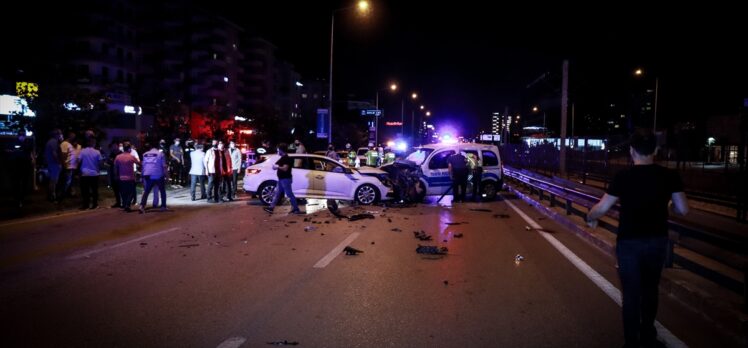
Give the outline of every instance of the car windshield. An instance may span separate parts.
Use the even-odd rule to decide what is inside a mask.
[[[414,162],[418,165],[419,165],[423,164],[425,160],[432,151],[433,153],[433,149],[421,148],[417,149],[417,150],[406,157],[406,160]]]

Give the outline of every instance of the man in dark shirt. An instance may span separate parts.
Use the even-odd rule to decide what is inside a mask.
[[[265,211],[272,214],[275,207],[282,198],[284,193],[288,196],[292,206],[291,214],[302,214],[298,207],[295,195],[292,190],[292,170],[293,162],[287,154],[288,148],[286,144],[282,143],[278,145],[278,153],[281,157],[273,166],[273,170],[277,170],[278,182],[273,200],[270,206],[263,208]]]
[[[453,202],[464,202],[466,193],[468,175],[467,158],[461,153],[455,153],[447,159],[450,177],[452,180],[452,184]]]
[[[589,212],[587,219],[589,227],[596,227],[598,219],[606,214],[620,198],[620,211],[616,250],[619,274],[622,290],[622,310],[625,341],[624,347],[665,347],[656,338],[657,334],[654,324],[658,303],[658,286],[664,262],[668,239],[668,207],[671,199],[673,212],[680,215],[688,214],[688,206],[681,179],[676,172],[653,163],[656,150],[656,138],[652,132],[639,131],[632,136],[630,142],[630,154],[634,162],[634,166],[619,172],[611,183],[607,192],[599,202]]]
[[[14,189],[14,198],[18,208],[22,208],[26,193],[30,190],[30,185],[34,175],[33,167],[34,161],[34,157],[33,144],[31,140],[26,138],[26,131],[23,129],[18,131],[16,141],[12,142],[6,150],[10,163],[9,170]]]

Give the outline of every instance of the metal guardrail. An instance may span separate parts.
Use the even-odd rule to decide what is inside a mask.
[[[677,221],[668,220],[670,231],[678,235],[677,240],[669,239],[666,261],[666,267],[671,268],[676,263],[686,269],[737,293],[743,295],[744,303],[748,306],[748,266],[744,260],[741,264],[727,265],[743,272],[743,278],[742,282],[674,253],[673,248],[675,244],[709,258],[715,258],[701,254],[699,250],[690,245],[680,243],[681,237],[690,238],[714,247],[734,253],[742,258],[748,254],[748,243],[744,240],[737,240],[689,226]],[[518,170],[504,165],[503,169],[504,179],[512,179],[520,183],[529,189],[531,195],[536,194],[541,201],[548,200],[551,207],[558,206],[564,206],[567,215],[576,215],[584,218],[591,207],[599,201],[604,191],[559,178],[551,178],[524,170]],[[617,235],[617,226],[601,220],[597,225]],[[617,204],[606,216],[618,220],[619,216]],[[574,205],[586,207],[586,211],[578,209]],[[723,263],[723,260],[715,260]]]

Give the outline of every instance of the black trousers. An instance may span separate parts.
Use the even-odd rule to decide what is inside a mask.
[[[87,208],[91,206],[98,206],[98,186],[99,176],[80,176],[80,183],[82,202],[82,207]]]
[[[616,247],[616,252],[619,266],[618,270],[622,289],[622,310],[624,333],[626,345],[636,346],[650,342],[656,339],[656,330],[654,324],[658,306],[658,287],[665,258],[667,243],[667,237],[656,238],[624,240],[618,240]]]
[[[455,201],[464,201],[465,199],[467,183],[468,173],[467,169],[457,169],[453,170],[452,177],[453,175],[452,190],[453,196]]]

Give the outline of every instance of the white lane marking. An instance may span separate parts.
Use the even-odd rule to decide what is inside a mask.
[[[31,223],[56,218],[71,216],[84,214],[92,212],[96,210],[87,210],[83,211],[79,211],[60,214],[55,215],[51,215],[33,218],[24,219],[11,221],[6,223],[0,224],[0,227],[10,226],[13,225],[25,223]]]
[[[344,248],[359,236],[361,234],[358,232],[354,232],[350,235],[334,248],[326,255],[317,262],[312,268],[323,268],[327,266],[332,260],[342,252]]]
[[[241,346],[242,344],[246,342],[246,338],[242,337],[232,337],[227,339],[216,347],[219,348],[237,348]]]
[[[88,251],[70,256],[68,259],[78,259],[91,256],[91,255],[105,251],[120,247],[126,245],[138,242],[146,239],[154,237],[174,231],[179,229],[179,227],[176,227],[161,231],[151,234],[123,242],[109,246],[104,247],[90,251]]]
[[[538,231],[543,238],[544,238],[587,277],[595,284],[618,305],[621,306],[622,302],[621,292],[612,284],[554,237],[550,234],[546,232]],[[659,322],[659,321],[655,321],[655,325],[657,329],[659,338],[663,341],[667,347],[676,348],[684,348],[688,346]],[[505,199],[504,201],[533,228],[537,230],[542,230],[542,227],[513,204]]]

